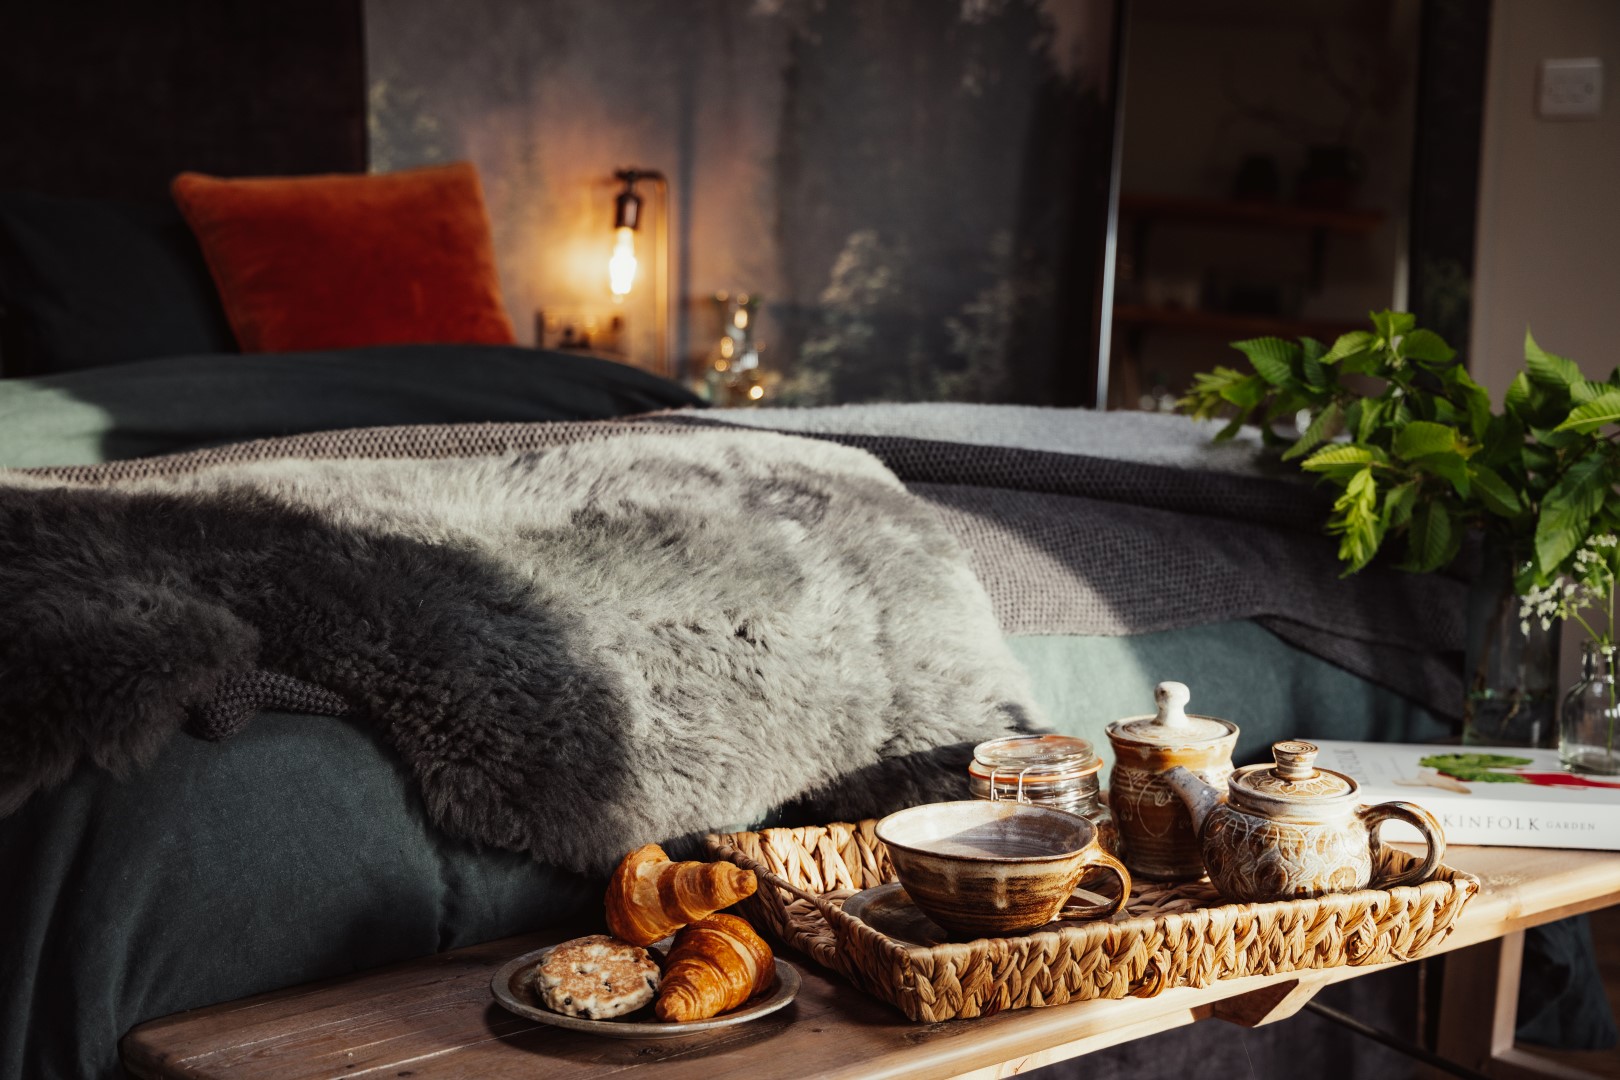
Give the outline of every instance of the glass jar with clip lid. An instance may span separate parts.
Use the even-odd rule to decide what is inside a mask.
[[[1103,762],[1088,741],[1062,734],[1008,736],[976,745],[969,771],[970,790],[975,798],[995,801],[1004,799],[1044,805],[1086,817],[1097,827],[1100,846],[1112,853],[1117,852],[1117,836],[1111,814],[1099,797],[1099,772]]]

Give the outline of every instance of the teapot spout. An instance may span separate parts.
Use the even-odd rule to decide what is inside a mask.
[[[1223,795],[1218,789],[1203,780],[1185,767],[1177,766],[1162,774],[1163,779],[1172,787],[1189,811],[1195,832],[1201,833],[1208,814],[1223,802]]]

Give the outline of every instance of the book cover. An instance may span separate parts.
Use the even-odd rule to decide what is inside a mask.
[[[1564,771],[1555,750],[1415,744],[1387,744],[1321,740],[1317,765],[1352,776],[1360,783],[1365,803],[1399,800],[1420,804],[1441,819],[1448,844],[1620,850],[1620,777],[1585,776]],[[1399,842],[1421,842],[1412,827],[1392,821],[1381,826],[1383,839]]]

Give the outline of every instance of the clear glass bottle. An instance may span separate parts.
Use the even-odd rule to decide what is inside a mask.
[[[1617,703],[1614,648],[1588,641],[1583,646],[1582,668],[1583,678],[1567,694],[1562,705],[1561,722],[1560,757],[1565,768],[1573,772],[1609,775],[1620,774],[1620,707]]]
[[[970,790],[975,797],[992,801],[1007,799],[1044,805],[1086,817],[1097,826],[1099,843],[1111,853],[1117,853],[1117,836],[1111,814],[1099,797],[1099,774],[1102,762],[1089,741],[1062,735],[1010,736],[978,744],[969,771]]]

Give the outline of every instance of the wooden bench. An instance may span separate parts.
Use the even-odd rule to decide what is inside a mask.
[[[629,1068],[667,1080],[712,1080],[724,1076],[766,1078],[1003,1077],[1210,1017],[1253,1026],[1291,1017],[1323,986],[1380,968],[1340,968],[1223,982],[1206,989],[1174,989],[1154,998],[1077,1003],[930,1025],[908,1023],[898,1012],[798,957],[805,984],[793,1006],[759,1021],[708,1035],[648,1042],[603,1039],[535,1024],[502,1010],[489,994],[490,975],[510,957],[582,931],[576,928],[497,941],[379,970],[175,1015],[138,1026],[120,1044],[125,1065],[139,1078],[229,1077],[241,1080],[292,1080],[339,1076],[381,1078],[513,1077],[581,1080],[618,1074]],[[1461,951],[1449,962],[1437,1050],[1455,1062],[1500,1077],[1579,1075],[1515,1049],[1511,1036],[1524,928],[1620,902],[1620,854],[1522,849],[1453,847],[1446,861],[1481,877],[1483,886],[1440,951]]]

